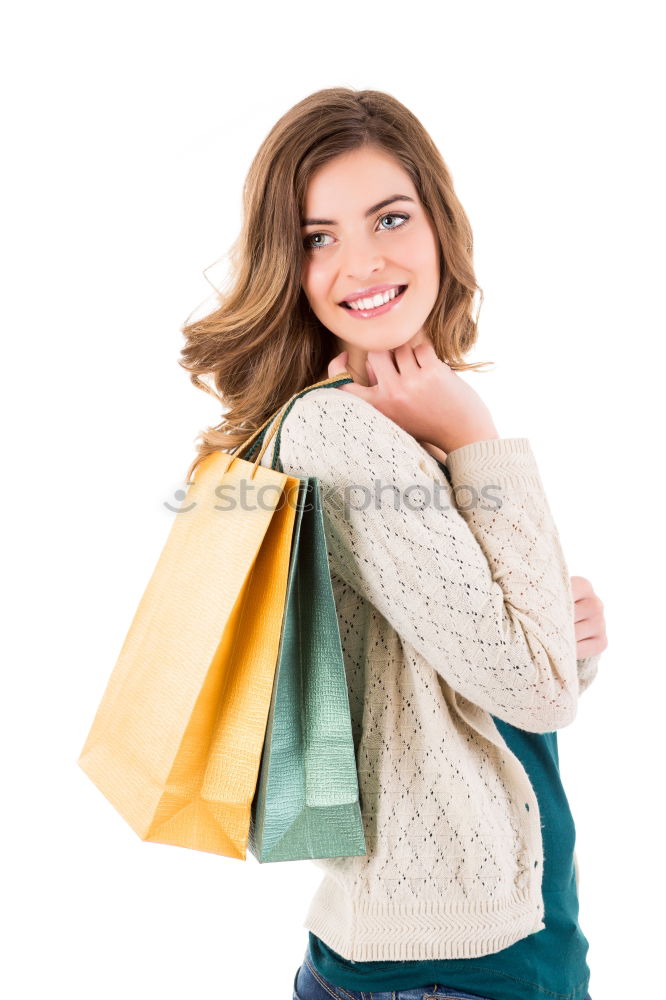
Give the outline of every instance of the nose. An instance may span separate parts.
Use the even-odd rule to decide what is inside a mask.
[[[384,269],[384,259],[370,235],[362,235],[355,238],[347,239],[343,245],[342,252],[341,269],[347,279],[361,285],[370,283],[368,279]]]

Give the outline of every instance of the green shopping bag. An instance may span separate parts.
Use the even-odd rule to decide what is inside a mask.
[[[301,478],[292,542],[286,600],[276,670],[257,786],[252,804],[248,848],[260,862],[366,855],[346,675],[328,559],[318,478]],[[273,463],[279,462],[275,449]]]

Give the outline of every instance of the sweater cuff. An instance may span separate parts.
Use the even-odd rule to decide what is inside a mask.
[[[597,674],[601,652],[581,659],[577,659],[577,671],[579,683],[579,694],[582,694],[589,685],[595,678]]]
[[[454,485],[489,485],[494,484],[527,487],[543,491],[538,469],[528,438],[523,437],[490,439],[471,443],[455,449],[448,453],[446,463]]]

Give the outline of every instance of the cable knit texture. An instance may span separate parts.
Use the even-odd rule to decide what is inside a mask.
[[[330,567],[345,659],[367,855],[313,861],[325,872],[303,924],[346,959],[361,961],[469,958],[496,952],[545,927],[541,886],[543,853],[538,803],[524,767],[507,746],[490,715],[533,733],[551,732],[572,723],[579,695],[595,676],[598,656],[577,661],[569,572],[528,439],[485,440],[450,451],[445,470],[412,436],[366,401],[336,387],[318,387],[296,400],[283,421],[279,454],[284,472],[296,476],[313,475],[319,478]],[[273,443],[262,457],[262,465],[271,465]]]

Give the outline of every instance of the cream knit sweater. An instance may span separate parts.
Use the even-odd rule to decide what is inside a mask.
[[[335,387],[318,387],[296,400],[283,422],[279,451],[284,472],[296,476],[315,475],[320,483],[329,558],[347,677],[367,855],[313,861],[325,872],[303,924],[345,958],[364,961],[469,958],[495,952],[544,927],[541,887],[543,860],[538,802],[525,770],[500,735],[491,714],[529,732],[549,732],[569,725],[575,719],[578,696],[596,674],[599,656],[577,661],[569,573],[528,438],[511,438],[470,443],[447,454],[451,485],[435,459],[409,434],[367,402]],[[270,464],[275,437],[260,461]]]

